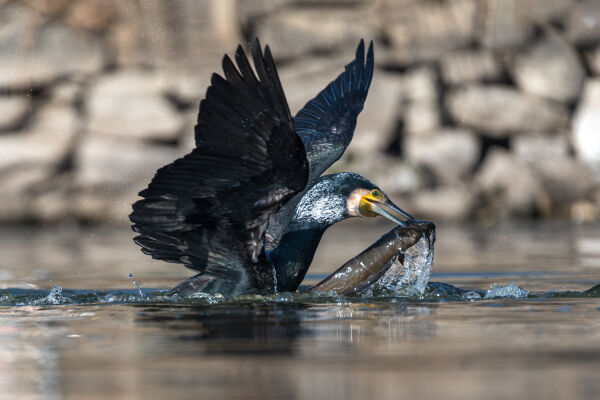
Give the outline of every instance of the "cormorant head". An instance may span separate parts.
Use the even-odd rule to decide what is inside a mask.
[[[328,226],[350,217],[361,217],[372,218],[380,215],[404,227],[408,223],[389,213],[384,207],[409,220],[414,220],[414,218],[394,204],[384,192],[374,184],[359,174],[345,172],[336,174],[323,176],[310,185],[296,207],[295,219],[305,221],[313,221]]]

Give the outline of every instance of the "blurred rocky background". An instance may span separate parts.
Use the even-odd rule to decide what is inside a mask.
[[[557,217],[585,221],[600,218],[600,0],[211,0],[0,0],[0,222],[54,223],[64,221],[126,223],[131,204],[157,168],[190,150],[198,104],[213,72],[220,70],[220,57],[257,36],[271,47],[280,68],[280,74],[293,114],[341,71],[351,59],[360,38],[374,39],[376,64],[374,80],[351,147],[333,170],[353,170],[373,180],[393,196],[403,208],[428,219],[476,219],[491,221],[507,217]]]

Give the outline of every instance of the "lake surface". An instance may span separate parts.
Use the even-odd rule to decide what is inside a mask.
[[[197,299],[185,302],[170,302],[161,298],[161,291],[194,274],[181,266],[153,261],[139,252],[127,228],[0,228],[0,289],[0,316],[0,399],[211,398],[233,399],[408,398],[463,399],[600,399],[600,288],[582,293],[600,283],[600,226],[554,222],[493,225],[438,225],[432,281],[447,283],[485,296],[492,283],[502,287],[513,283],[529,293],[526,297],[481,299],[470,296],[430,295],[424,299],[384,297],[349,298],[293,296],[236,299]],[[390,225],[348,220],[328,232],[312,266],[307,284],[315,283],[390,229]],[[127,276],[130,272],[142,289],[142,295]]]

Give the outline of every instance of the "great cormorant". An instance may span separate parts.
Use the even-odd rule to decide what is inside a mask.
[[[355,59],[346,66],[344,71],[292,119],[269,47],[263,52],[257,39],[251,47],[256,76],[241,46],[235,52],[236,68],[227,54],[222,61],[224,77],[213,73],[205,98],[200,104],[195,134],[196,147],[187,155],[159,169],[147,188],[138,193],[143,199],[136,202],[130,215],[133,230],[139,234],[134,240],[146,254],[163,261],[180,263],[201,273],[178,285],[172,292],[201,292],[231,295],[250,293],[296,290],[305,276],[324,231],[333,224],[349,217],[360,216],[369,218],[381,215],[402,226],[407,223],[384,210],[382,205],[412,221],[411,216],[393,204],[380,188],[356,173],[341,173],[319,177],[321,173],[341,156],[352,137],[358,115],[363,107],[373,74],[373,49],[371,41],[365,60],[364,41],[359,43]]]

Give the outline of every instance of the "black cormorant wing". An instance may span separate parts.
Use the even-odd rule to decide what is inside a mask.
[[[362,111],[372,78],[374,65],[373,48],[373,42],[370,43],[365,61],[364,41],[362,39],[356,51],[356,56],[354,60],[345,66],[345,71],[341,74],[316,96],[303,107],[294,118],[294,128],[303,141],[309,162],[310,170],[310,180],[316,179],[332,164],[341,157],[352,138],[358,115]]]
[[[139,193],[143,199],[135,202],[130,219],[135,224],[131,227],[139,234],[134,240],[142,247],[142,251],[156,259],[183,264],[217,278],[246,283],[252,280],[260,287],[261,274],[267,275],[266,280],[272,279],[272,271],[248,271],[264,264],[264,236],[269,217],[289,199],[304,188],[308,179],[308,164],[302,142],[294,132],[292,120],[268,45],[263,56],[258,40],[253,44],[252,53],[258,80],[252,69],[240,45],[235,55],[239,71],[227,55],[223,60],[224,78],[214,73],[205,98],[201,103],[195,132],[196,148],[189,154],[158,170],[148,187]]]

